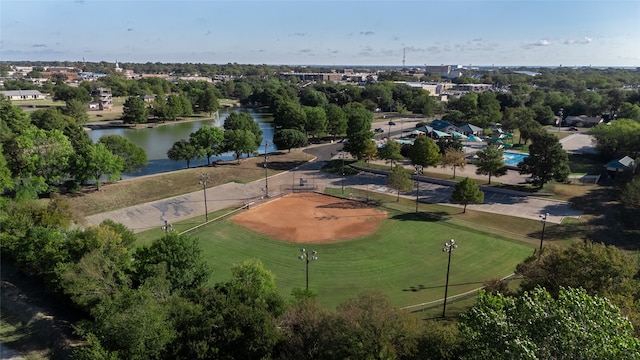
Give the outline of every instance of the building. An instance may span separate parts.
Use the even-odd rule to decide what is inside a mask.
[[[617,173],[622,173],[626,171],[631,170],[636,166],[635,162],[630,156],[626,156],[620,159],[615,159],[611,161],[604,165],[604,168],[609,176],[614,179]]]
[[[98,88],[92,92],[92,96],[95,98],[97,103],[100,110],[111,110],[113,104],[113,100],[112,96],[111,89],[107,88]]]
[[[14,100],[18,101],[23,100],[44,100],[46,95],[37,90],[8,90],[6,91],[0,91],[0,93],[6,97],[10,100]]]
[[[471,124],[466,124],[460,127],[460,129],[462,134],[467,135],[482,136],[484,135],[484,131],[482,128],[475,126]]]
[[[569,116],[564,119],[563,123],[568,126],[574,126],[578,125],[587,126],[594,126],[604,121],[603,120],[602,116],[591,117],[584,115],[578,116]]]

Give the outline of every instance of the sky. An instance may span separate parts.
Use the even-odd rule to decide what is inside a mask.
[[[381,1],[372,0],[350,1],[223,1],[211,0],[189,1],[129,0],[0,0],[0,61],[59,61],[116,62],[178,62],[182,63],[298,65],[370,65],[401,66],[416,66],[449,64],[487,66],[640,66],[640,0],[614,1],[518,1],[447,0]]]

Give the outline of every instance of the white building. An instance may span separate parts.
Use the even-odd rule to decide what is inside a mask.
[[[46,95],[37,90],[8,90],[6,91],[0,91],[0,93],[6,97],[10,100],[44,100]]]

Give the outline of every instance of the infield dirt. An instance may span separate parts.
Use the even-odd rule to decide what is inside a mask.
[[[291,194],[256,207],[234,217],[233,221],[252,230],[271,237],[287,241],[301,243],[324,243],[349,240],[373,233],[381,221],[387,217],[387,213],[376,209],[360,202],[342,199],[315,193],[300,193],[298,194]]]

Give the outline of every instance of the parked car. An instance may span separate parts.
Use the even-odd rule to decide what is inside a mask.
[[[569,130],[572,131],[578,131],[580,130],[576,127],[570,127]]]
[[[396,124],[395,122],[391,121],[390,122],[389,120],[388,125],[393,126],[397,125]]]
[[[384,133],[384,129],[380,128],[376,128],[374,131],[374,132],[379,133]]]

